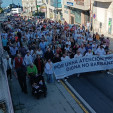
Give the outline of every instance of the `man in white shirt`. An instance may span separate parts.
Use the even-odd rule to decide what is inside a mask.
[[[37,51],[36,52],[38,56],[39,54],[42,58],[43,54],[43,52],[39,47]]]
[[[32,56],[31,56],[29,51],[27,51],[27,53],[24,58],[24,61],[25,65],[29,66],[29,65],[33,63],[33,59]]]
[[[83,57],[86,50],[84,46],[85,45],[80,45],[82,46],[78,49],[82,55]]]
[[[71,44],[71,43],[69,39],[68,39],[66,43],[66,46],[67,44],[70,48]]]
[[[69,60],[71,58],[67,55],[63,54],[62,58],[61,56],[61,61]]]
[[[88,39],[87,39],[90,45],[91,44],[93,43],[93,37],[92,39],[91,34]]]
[[[94,41],[92,45],[92,50],[93,52],[96,51],[97,47],[97,45],[95,41]]]
[[[96,55],[101,55],[99,56],[104,55],[106,54],[106,53],[103,47],[104,46],[100,46],[100,48],[97,48],[97,50],[95,52]]]
[[[61,61],[64,61],[66,56],[64,53],[62,57],[61,56]]]
[[[45,72],[47,76],[47,82],[50,83],[54,82],[53,75],[53,64],[50,59],[49,59],[45,65]]]
[[[10,48],[11,58],[12,56],[13,60],[16,55],[18,48],[17,49],[16,45],[14,45],[11,47]]]

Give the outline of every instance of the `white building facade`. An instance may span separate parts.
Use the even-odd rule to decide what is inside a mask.
[[[113,36],[113,0],[95,0],[93,4],[93,28],[95,32],[97,32],[105,34],[112,34]]]
[[[45,0],[44,2],[46,5],[46,11],[47,9],[46,14],[47,12],[46,17],[51,19],[54,20],[58,21],[62,19],[62,4],[61,0]]]
[[[31,13],[35,11],[36,11],[36,0],[22,0],[23,11],[27,13]]]
[[[63,17],[67,23],[72,24],[77,24],[82,25],[87,23],[87,21],[90,21],[90,7],[91,1],[89,0],[63,0],[63,8],[62,6],[63,10],[62,8],[63,12],[62,10],[63,14]]]

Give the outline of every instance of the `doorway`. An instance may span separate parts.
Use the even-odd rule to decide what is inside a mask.
[[[74,24],[74,18],[75,17],[71,16],[71,24]]]

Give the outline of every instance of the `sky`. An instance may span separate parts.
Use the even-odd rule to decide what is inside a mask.
[[[14,4],[18,5],[18,2],[21,6],[22,4],[22,0],[7,0],[2,0],[3,2],[1,6],[4,7],[10,6],[8,5],[12,3],[12,1],[13,1]]]

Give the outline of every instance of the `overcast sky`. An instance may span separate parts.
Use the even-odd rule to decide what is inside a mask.
[[[22,3],[22,0],[2,0],[3,1],[2,6],[2,7],[6,7],[13,2],[11,1],[13,1],[14,4],[18,5],[18,2],[21,6],[22,5],[21,1]]]

